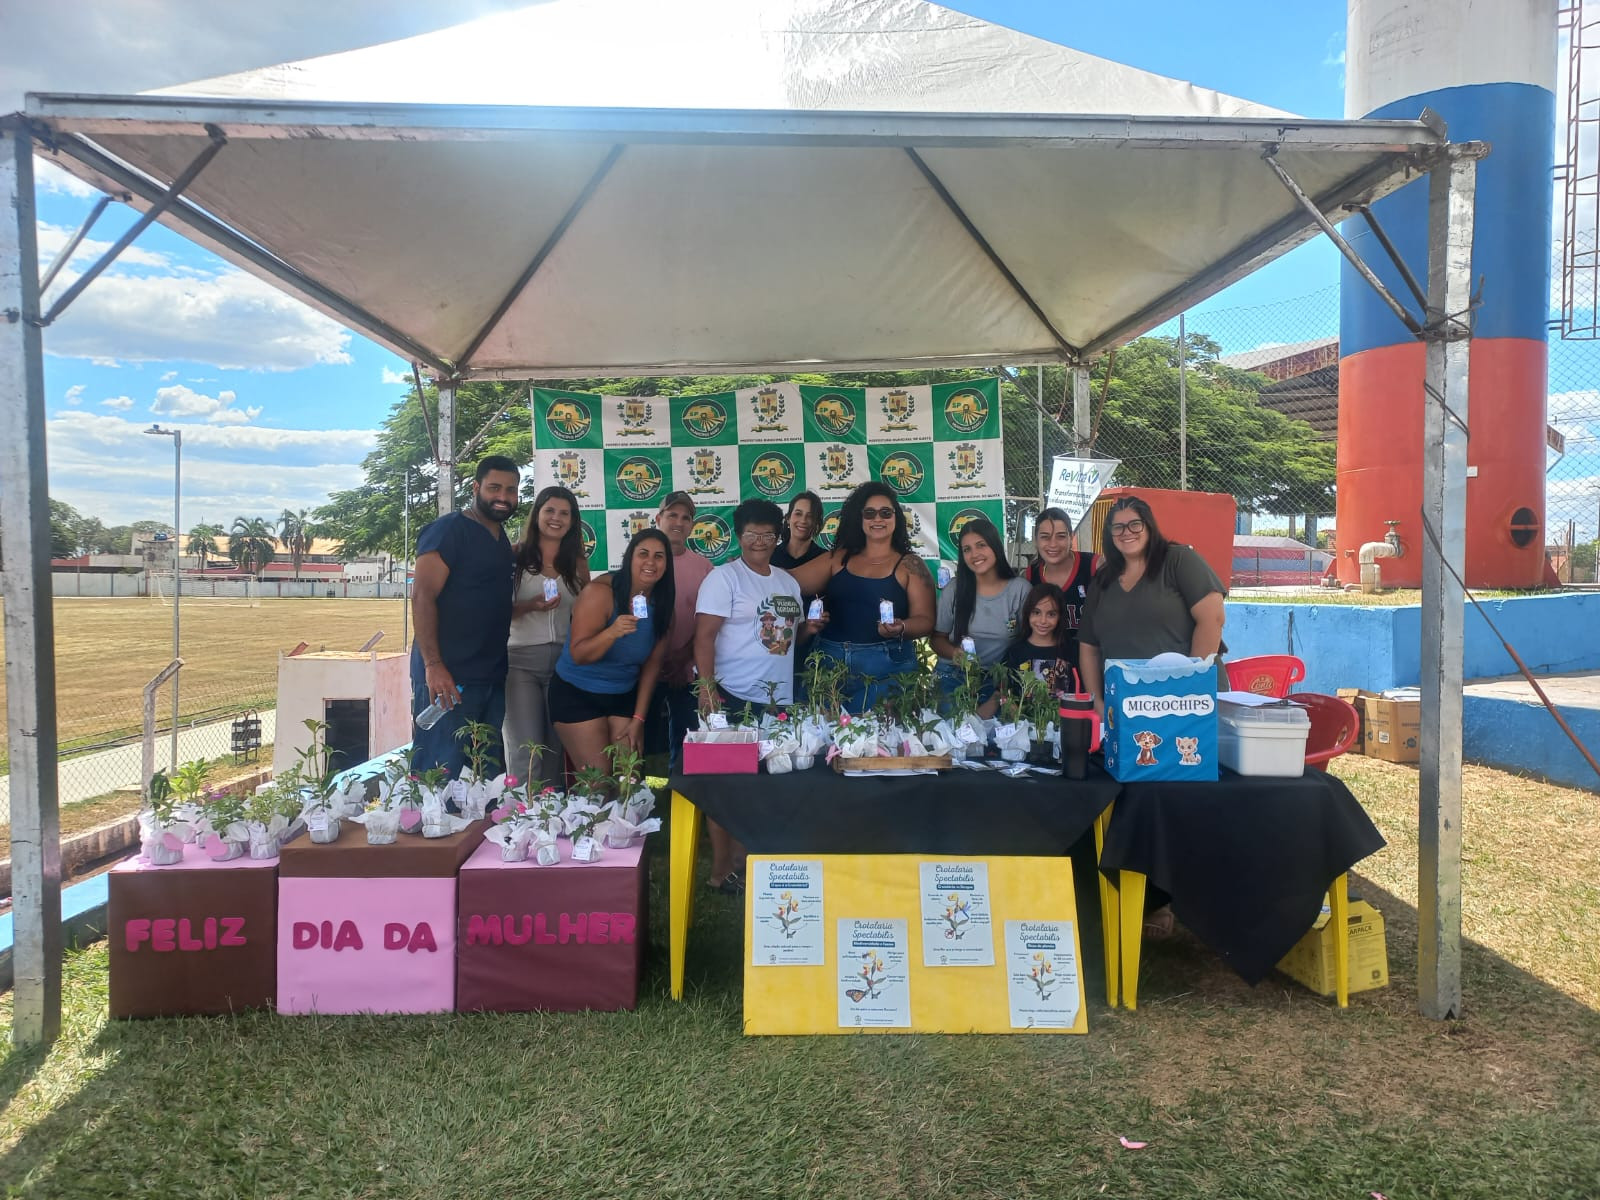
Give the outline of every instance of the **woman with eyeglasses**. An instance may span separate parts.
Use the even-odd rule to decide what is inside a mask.
[[[824,628],[816,643],[816,654],[825,654],[847,667],[845,709],[856,714],[872,708],[888,694],[892,677],[916,667],[915,639],[933,632],[936,598],[934,582],[924,562],[912,552],[907,522],[893,489],[879,480],[857,486],[842,506],[834,550],[791,571],[804,594],[822,594],[825,603]],[[885,603],[893,620],[883,620]]]
[[[1080,674],[1085,688],[1092,694],[1098,715],[1104,719],[1103,663],[1109,659],[1145,659],[1171,651],[1198,658],[1219,653],[1222,639],[1225,589],[1208,564],[1192,547],[1166,541],[1147,502],[1135,495],[1118,498],[1106,518],[1102,539],[1103,564],[1088,588],[1078,632]]]

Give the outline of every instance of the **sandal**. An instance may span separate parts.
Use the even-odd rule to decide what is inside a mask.
[[[742,894],[744,887],[743,881],[735,872],[731,872],[719,880],[707,880],[706,887],[711,891],[725,895],[736,896]]]
[[[1154,941],[1163,941],[1172,937],[1175,930],[1175,916],[1170,906],[1164,906],[1146,915],[1143,922],[1142,933],[1144,938]]]

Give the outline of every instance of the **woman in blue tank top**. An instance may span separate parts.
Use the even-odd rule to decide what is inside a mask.
[[[621,569],[588,582],[574,603],[568,637],[556,664],[550,688],[550,709],[557,734],[575,769],[592,766],[609,771],[607,747],[624,745],[640,751],[646,709],[658,676],[675,600],[671,544],[661,531],[649,528],[634,536],[625,551]],[[648,615],[637,618],[634,605],[642,600]]]
[[[856,714],[872,708],[887,695],[892,677],[915,668],[915,639],[929,635],[934,625],[936,598],[933,580],[925,564],[912,551],[906,517],[892,488],[879,480],[858,486],[843,504],[833,551],[789,570],[805,594],[821,594],[825,600],[824,631],[816,640],[815,653],[828,656],[847,667],[845,706]],[[889,602],[894,620],[883,622],[879,604]]]

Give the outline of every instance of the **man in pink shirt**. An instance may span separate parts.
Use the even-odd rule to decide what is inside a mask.
[[[656,751],[667,749],[671,771],[680,768],[682,740],[695,721],[697,704],[692,692],[693,670],[693,645],[699,587],[714,567],[710,560],[687,547],[687,540],[694,523],[696,505],[688,493],[680,490],[668,494],[654,520],[655,526],[666,535],[673,549],[674,584],[676,593],[673,621],[666,639],[666,648],[656,695],[651,710],[653,724],[659,722],[655,737],[647,736],[647,746]]]

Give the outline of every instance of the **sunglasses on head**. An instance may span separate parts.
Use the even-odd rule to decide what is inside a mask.
[[[863,508],[862,515],[865,520],[891,519],[895,518],[895,511],[891,506],[881,508]]]

